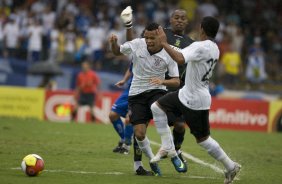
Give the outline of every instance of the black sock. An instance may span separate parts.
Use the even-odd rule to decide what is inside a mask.
[[[142,161],[142,152],[138,145],[136,140],[135,135],[133,135],[134,143],[134,147],[133,145],[134,151],[134,161]]]
[[[184,140],[185,130],[180,133],[178,132],[174,129],[173,130],[173,136],[175,148],[176,152],[177,151],[180,149],[182,144]]]

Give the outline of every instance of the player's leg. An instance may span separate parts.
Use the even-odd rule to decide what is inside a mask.
[[[174,105],[173,104],[174,100],[177,96],[177,92],[172,92],[162,97],[156,102],[155,102],[151,105],[151,109],[158,134],[161,136],[161,140],[162,144],[160,149],[156,155],[151,161],[153,163],[160,161],[162,158],[167,156],[171,157],[171,160],[175,168],[178,172],[187,172],[187,166],[181,161],[176,152],[175,147],[173,142],[173,138],[169,127],[168,124],[168,118],[166,112],[172,112],[172,109],[174,109]]]
[[[173,142],[173,138],[169,127],[168,125],[167,116],[164,110],[159,107],[160,105],[156,102],[152,104],[151,108],[153,115],[156,128],[158,133],[161,137],[161,142],[162,142],[160,150],[158,152],[154,158],[149,162],[154,163],[155,163],[168,156],[171,157],[171,160],[175,168],[178,172],[187,172],[187,167],[181,160],[178,156],[176,152],[175,147]]]
[[[109,115],[109,118],[112,123],[113,126],[115,130],[119,136],[120,137],[120,141],[118,143],[117,148],[116,146],[113,150],[113,152],[120,152],[121,149],[124,142],[124,125],[120,117],[120,115],[112,110]]]
[[[125,142],[125,129],[124,124],[121,119],[121,117],[126,117],[126,115],[128,111],[128,92],[126,89],[119,97],[115,102],[112,107],[109,116],[109,118],[115,130],[119,136],[120,137],[120,141],[118,143],[117,147],[113,149],[113,152],[120,152],[124,153],[123,145]]]
[[[186,112],[183,112],[183,113],[192,133],[195,137],[197,141],[197,143],[207,151],[210,156],[211,156],[223,164],[227,171],[225,175],[225,179],[224,183],[227,184],[231,183],[236,175],[239,171],[241,167],[241,166],[229,158],[229,157],[221,147],[216,140],[215,140],[210,136],[209,115],[209,110],[199,110],[199,111],[186,108]]]
[[[122,146],[122,150],[121,148],[120,153],[127,154],[129,154],[130,147],[132,143],[133,127],[129,121],[129,119],[128,115],[126,115],[125,122],[124,137],[124,144]]]
[[[150,120],[152,116],[150,108],[150,98],[156,94],[153,92],[151,93],[143,93],[133,97],[129,97],[128,104],[129,102],[129,117],[130,121],[133,126],[134,130],[134,138],[140,149],[150,160],[153,156],[152,150],[150,146],[150,142],[146,134],[147,125]],[[155,175],[161,175],[160,169],[156,163],[150,163],[150,166]],[[135,147],[136,150],[137,146],[133,146]],[[139,153],[137,151],[134,153]],[[139,156],[141,159],[140,155]]]
[[[136,141],[140,149],[145,155],[147,157],[148,157],[150,161],[154,156],[154,155],[150,146],[150,142],[147,136],[146,137],[146,133],[147,125],[143,123],[142,124],[138,124],[134,125],[134,133]],[[152,170],[156,176],[161,176],[161,172],[157,164],[155,163],[150,163],[150,166]]]
[[[177,153],[179,158],[186,164],[187,164],[187,162],[182,155],[181,146],[184,140],[185,132],[185,122],[183,117],[182,114],[173,112],[166,112],[166,113],[168,117],[169,125],[170,127],[173,126],[173,139],[175,147],[175,149]]]
[[[183,122],[175,122],[174,124],[173,135],[173,139],[175,147],[176,153],[177,151],[178,156],[182,161],[185,164],[187,164],[187,162],[182,155],[181,147],[184,140],[185,132],[185,123]]]

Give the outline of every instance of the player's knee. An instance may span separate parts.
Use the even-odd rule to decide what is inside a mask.
[[[146,136],[145,133],[139,132],[135,132],[135,138],[139,141],[143,141],[144,140]]]
[[[112,122],[118,119],[119,117],[119,115],[115,112],[111,111],[109,114],[109,118],[111,122]]]
[[[160,108],[157,103],[158,102],[154,102],[151,106],[151,109],[152,113],[156,114],[160,114],[164,113]]]
[[[185,132],[185,124],[181,122],[175,122],[174,125],[174,131],[178,133],[182,133]]]
[[[144,140],[146,136],[146,131],[143,130],[143,129],[136,126],[134,128],[134,134],[136,139],[140,141]]]

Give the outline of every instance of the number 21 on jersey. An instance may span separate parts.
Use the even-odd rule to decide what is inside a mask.
[[[211,66],[210,67],[207,72],[206,72],[202,78],[203,83],[204,82],[209,80],[212,75],[212,72],[218,60],[216,59],[210,59],[207,61],[205,62],[207,63]]]

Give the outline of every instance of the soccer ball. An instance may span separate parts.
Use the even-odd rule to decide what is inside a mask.
[[[23,159],[22,164],[21,162],[21,167],[24,173],[29,176],[37,176],[42,170],[43,172],[44,166],[44,161],[39,155],[35,154],[30,154],[26,156]]]

